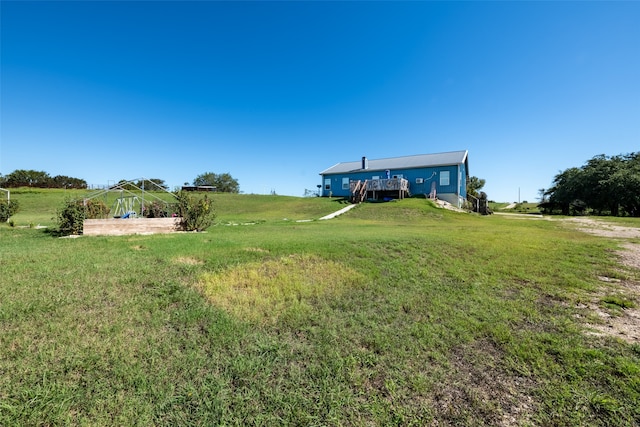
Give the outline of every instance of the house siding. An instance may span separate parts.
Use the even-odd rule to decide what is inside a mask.
[[[451,165],[449,166],[443,166],[409,169],[390,170],[390,177],[401,175],[409,181],[409,190],[412,195],[421,194],[429,194],[434,181],[436,184],[436,192],[438,197],[448,201],[459,206],[458,198],[466,198],[466,192],[465,185],[460,186],[459,178],[466,183],[466,175],[463,167],[460,174],[458,173],[459,169],[457,165]],[[371,180],[373,177],[386,178],[386,170],[363,170],[358,172],[322,175],[322,195],[326,197],[330,196],[339,197],[347,197],[351,195],[348,186],[343,189],[343,178],[347,178],[350,180]],[[440,185],[440,179],[443,172],[449,172],[449,185]],[[325,189],[325,180],[330,179],[330,189]],[[421,179],[422,183],[417,182]]]
[[[400,176],[408,181],[411,195],[429,194],[434,183],[437,197],[460,207],[466,198],[466,184],[468,177],[468,151],[458,151],[456,152],[440,153],[370,160],[363,156],[362,162],[349,162],[339,163],[320,173],[322,179],[321,196],[350,197],[349,181],[359,181],[370,180],[374,178],[385,179],[387,169],[391,178]],[[449,183],[443,182],[443,173],[449,175]]]

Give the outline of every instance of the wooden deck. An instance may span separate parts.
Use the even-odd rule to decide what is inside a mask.
[[[399,178],[389,178],[391,179],[362,180],[354,180],[350,181],[350,190],[352,203],[359,203],[368,199],[379,199],[385,197],[392,197],[402,199],[409,195],[409,183],[407,179]]]

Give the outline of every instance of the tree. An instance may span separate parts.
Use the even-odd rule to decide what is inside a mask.
[[[547,192],[545,188],[542,188],[538,190],[539,199],[540,203],[545,203],[548,201]]]
[[[541,204],[542,209],[550,213],[559,208],[563,215],[570,214],[572,204],[576,205],[580,205],[580,201],[583,194],[582,187],[583,183],[582,170],[574,167],[566,170],[556,175],[553,181],[553,186],[547,190],[548,202],[545,204]]]
[[[561,172],[553,178],[553,186],[542,194],[542,202],[539,206],[546,212],[551,213],[558,210],[565,215],[585,212],[590,210],[598,214],[606,213],[616,216],[622,214],[634,216],[640,216],[640,152],[614,156],[599,155],[592,158],[579,168],[574,167]]]
[[[51,177],[47,172],[31,170],[15,170],[15,171],[3,177],[0,183],[4,186],[9,188],[24,187],[51,188],[69,188],[82,189],[87,188],[87,184],[85,180],[61,175]]]
[[[7,175],[4,180],[4,185],[9,188],[24,187],[32,187],[45,188],[51,186],[51,179],[48,173],[42,171],[28,170],[15,170],[15,171]]]
[[[150,191],[154,191],[160,189],[168,190],[168,187],[163,179],[155,178],[139,180],[134,184],[139,188],[143,189]]]
[[[640,217],[640,152],[627,155],[624,159],[626,163],[626,167],[618,172],[614,178],[619,184],[619,190],[621,194],[620,203],[624,211],[631,216]]]
[[[595,210],[599,214],[607,210],[614,216],[618,216],[621,192],[619,190],[619,181],[615,179],[616,173],[623,167],[620,156],[609,157],[602,155],[598,155],[589,160],[582,168],[583,173],[582,180],[583,193],[581,198],[590,208]]]
[[[486,180],[474,176],[470,176],[467,182],[466,188],[467,194],[477,198],[479,198],[479,190],[483,188],[486,182]]]
[[[214,186],[218,192],[239,193],[239,184],[237,180],[232,177],[229,173],[216,174],[211,172],[207,172],[196,177],[193,182],[194,186]]]
[[[87,189],[87,183],[85,180],[66,176],[61,175],[57,175],[51,179],[52,187],[58,188],[77,189]]]

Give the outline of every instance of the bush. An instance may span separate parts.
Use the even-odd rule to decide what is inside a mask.
[[[85,204],[84,203],[85,208],[86,218],[93,219],[102,219],[107,217],[110,210],[104,202],[97,200],[87,200]]]
[[[67,199],[64,203],[63,207],[57,211],[58,231],[63,235],[78,235],[82,234],[84,220],[87,216],[87,210],[82,200],[74,199]]]
[[[215,214],[213,210],[213,201],[207,196],[200,198],[196,198],[183,191],[179,191],[176,195],[178,202],[177,208],[178,214],[182,219],[181,225],[184,230],[189,231],[203,231],[213,224],[215,218]]]
[[[170,208],[167,203],[158,201],[154,201],[145,205],[144,212],[144,216],[148,218],[164,218],[169,217]]]
[[[8,222],[9,218],[19,211],[19,205],[18,201],[1,200],[0,203],[0,222]]]

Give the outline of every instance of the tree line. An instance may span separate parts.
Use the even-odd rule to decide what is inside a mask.
[[[577,215],[591,213],[599,215],[626,216],[640,217],[640,152],[611,156],[601,155],[595,156],[580,168],[574,167],[565,170],[554,177],[551,189],[540,189],[541,199],[539,206],[544,213],[559,213],[565,215]]]
[[[31,170],[16,170],[6,176],[0,175],[0,187],[9,188],[26,187],[47,188],[87,189],[87,182],[82,179],[61,175],[51,176],[46,172]]]
[[[87,182],[83,179],[59,175],[51,177],[47,172],[31,170],[17,170],[5,176],[0,174],[0,187],[7,188],[29,187],[44,188],[86,189],[88,186]],[[239,193],[239,185],[238,180],[232,177],[230,173],[217,174],[212,172],[207,172],[197,176],[193,181],[191,185],[198,186],[208,186],[215,187],[216,192]],[[117,185],[133,189],[134,187],[142,188],[144,185],[146,190],[154,190],[158,188],[168,189],[168,187],[162,179],[155,178],[151,179],[134,181],[120,180]],[[145,184],[145,181],[149,181],[156,185]],[[188,182],[184,185],[190,185]]]

